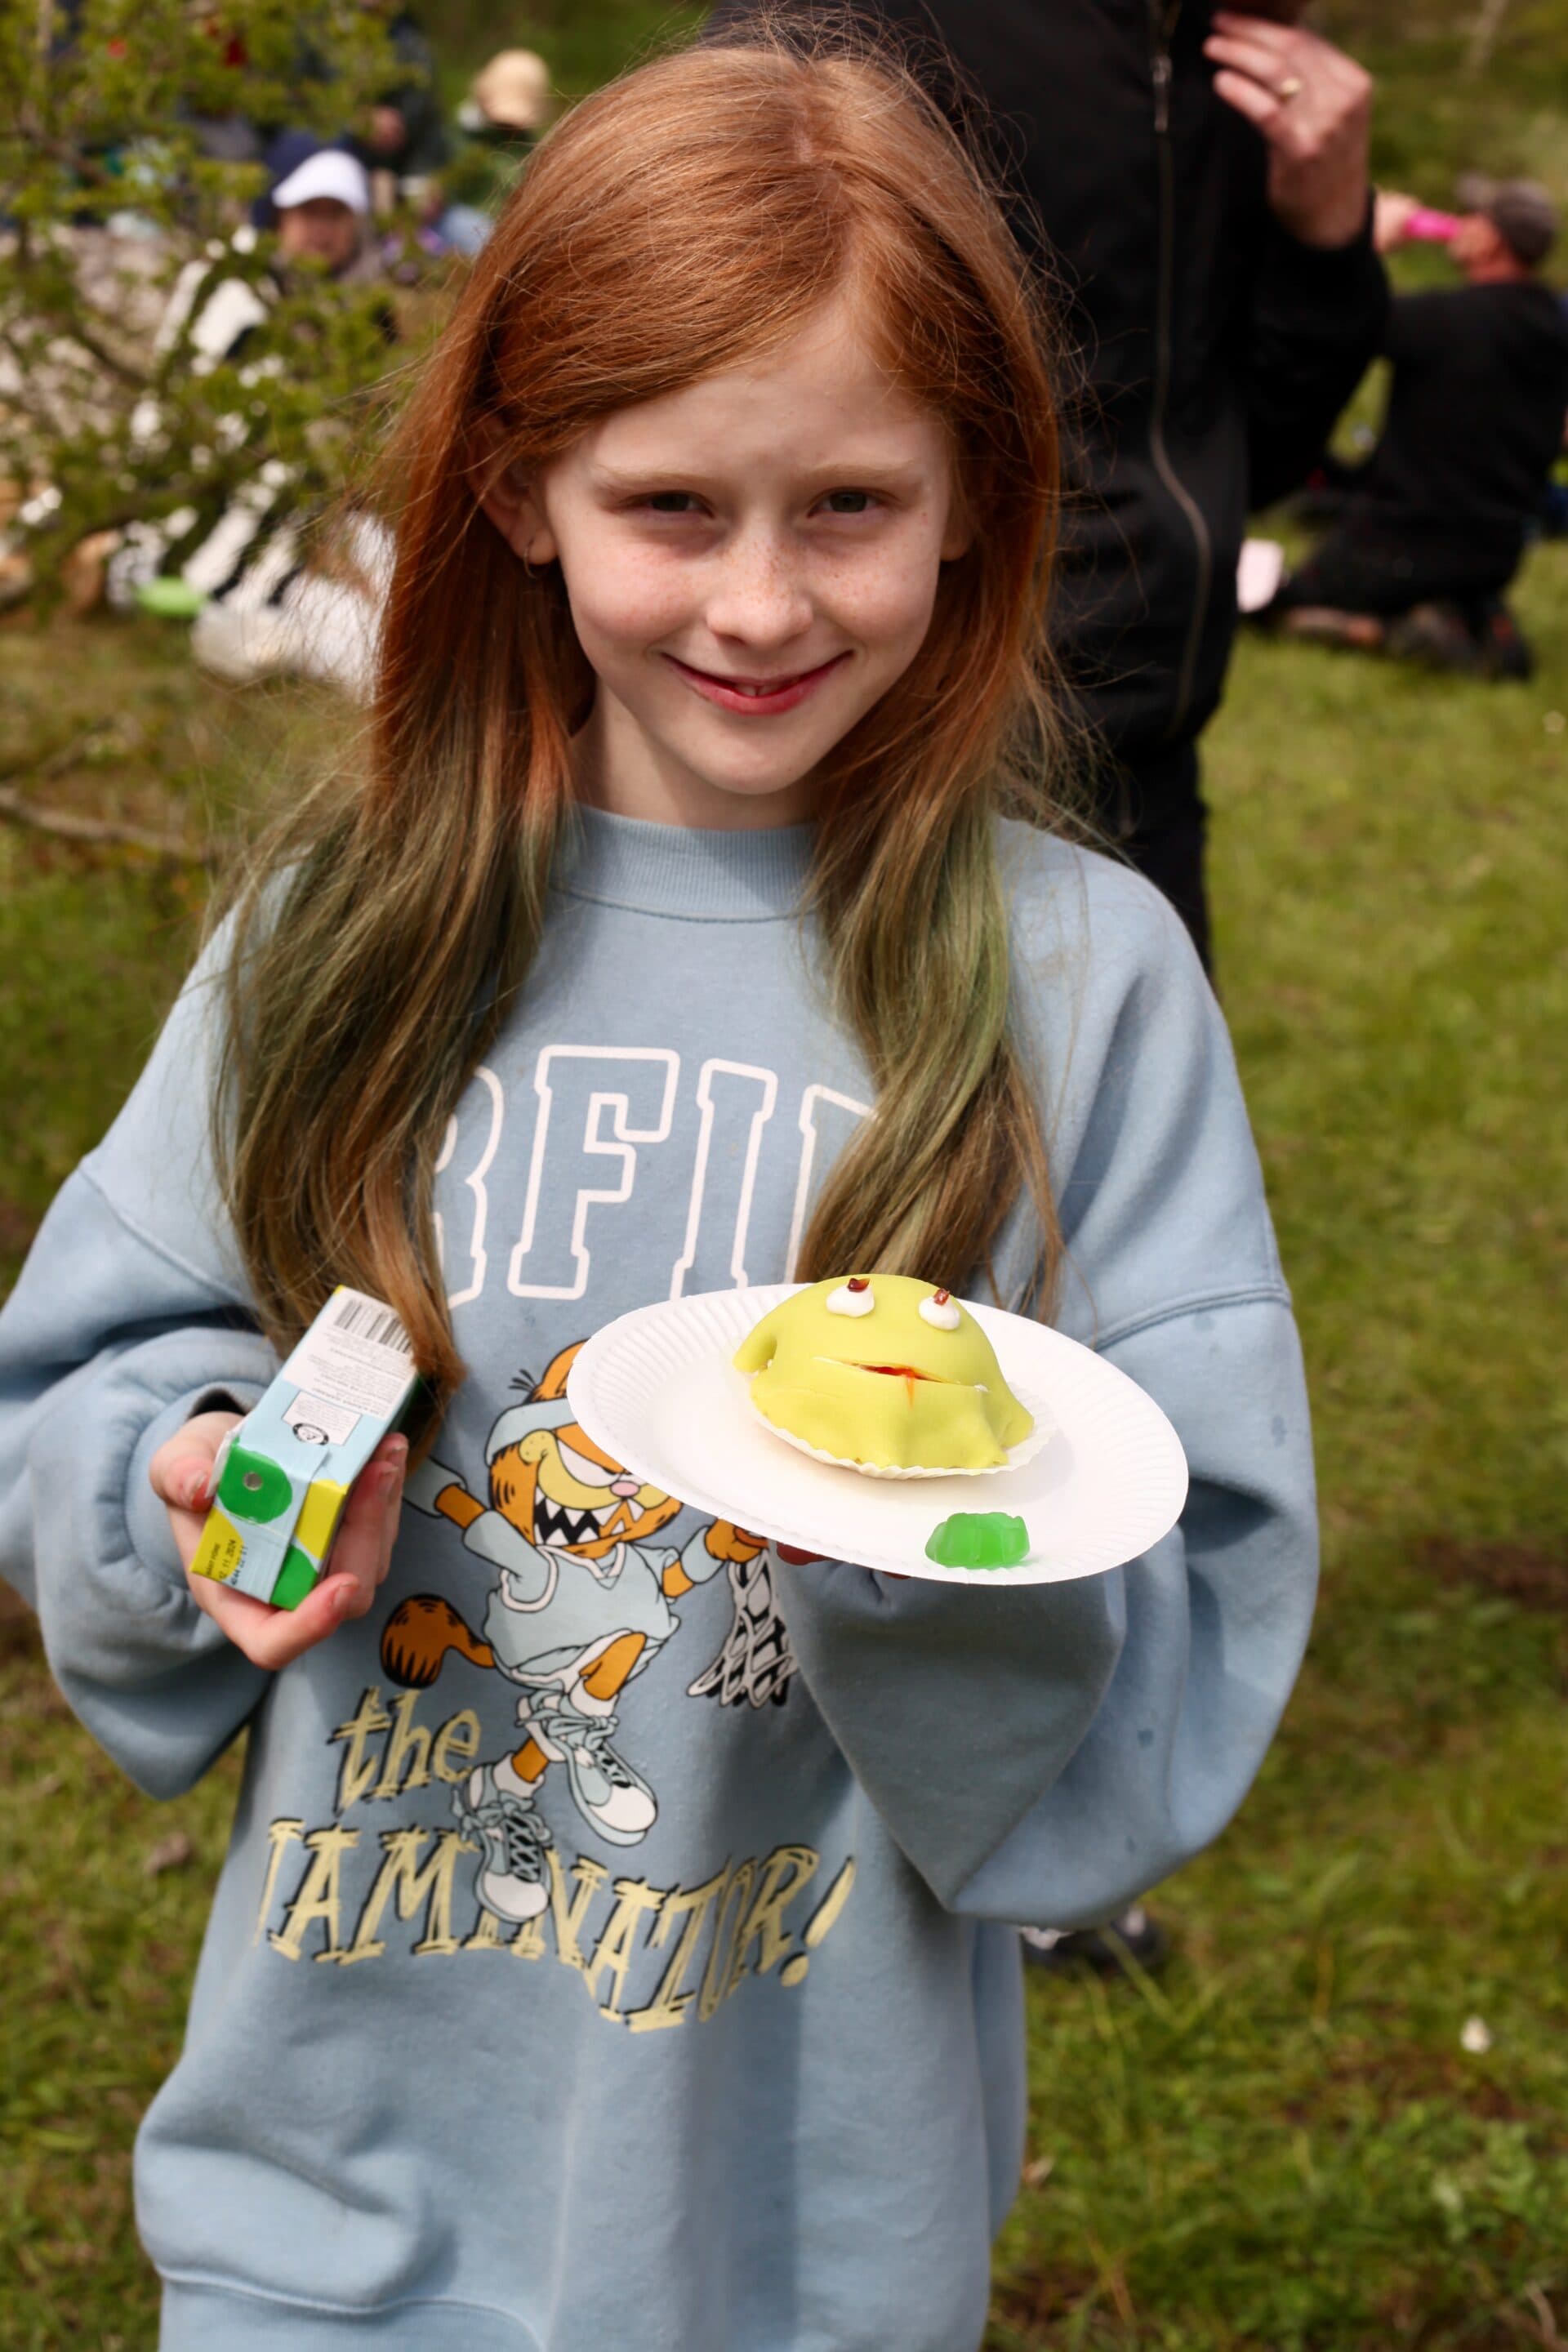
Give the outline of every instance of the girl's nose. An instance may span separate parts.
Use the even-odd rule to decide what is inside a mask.
[[[722,574],[708,602],[706,622],[715,635],[760,649],[785,645],[810,627],[813,605],[789,552],[772,541],[741,541],[726,554]]]

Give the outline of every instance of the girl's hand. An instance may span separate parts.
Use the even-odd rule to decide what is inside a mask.
[[[213,1465],[224,1436],[243,1416],[228,1412],[212,1412],[194,1417],[159,1448],[148,1468],[153,1489],[165,1506],[193,1599],[254,1664],[276,1671],[323,1639],[347,1618],[364,1616],[386,1574],[399,1518],[407,1441],[400,1435],[384,1439],[353,1486],[332,1549],[331,1570],[292,1612],[274,1607],[206,1577],[192,1577],[188,1570],[213,1500]]]

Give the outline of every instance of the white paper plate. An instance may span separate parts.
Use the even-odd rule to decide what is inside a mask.
[[[763,1315],[804,1285],[700,1294],[638,1309],[601,1328],[580,1350],[568,1379],[567,1399],[583,1430],[631,1473],[696,1507],[790,1547],[891,1573],[983,1587],[1064,1581],[1105,1571],[1143,1553],[1176,1523],[1187,1493],[1187,1467],[1178,1437],[1163,1412],[1132,1381],[1088,1349],[1041,1325],[979,1303],[964,1301],[990,1338],[1010,1387],[1053,1424],[1047,1442],[1029,1459],[977,1482],[960,1475],[910,1482],[879,1479],[815,1459],[784,1444],[750,1405],[748,1380],[730,1361],[742,1339]],[[1033,1548],[1020,1566],[984,1572],[940,1566],[925,1556],[925,1541],[946,1516],[978,1509],[1005,1511],[1024,1518]]]

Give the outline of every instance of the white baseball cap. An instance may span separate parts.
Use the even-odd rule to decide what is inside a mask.
[[[342,203],[359,216],[370,214],[370,188],[366,173],[357,159],[342,150],[324,147],[310,156],[271,191],[270,202],[279,212],[318,199],[330,198]]]

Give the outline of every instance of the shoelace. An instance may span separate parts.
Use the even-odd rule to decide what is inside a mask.
[[[634,1785],[630,1771],[608,1743],[610,1732],[614,1729],[616,1718],[612,1717],[586,1724],[579,1737],[578,1745],[586,1749],[613,1787],[628,1788]]]
[[[509,1874],[536,1878],[542,1870],[546,1837],[539,1818],[512,1801],[503,1803],[501,1826]]]

